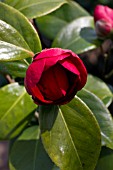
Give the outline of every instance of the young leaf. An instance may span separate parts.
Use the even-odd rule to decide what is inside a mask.
[[[19,134],[28,123],[30,118],[33,113],[32,113],[36,107],[36,106],[32,101],[32,100],[26,92],[25,88],[17,83],[13,83],[8,85],[7,85],[0,89],[0,139],[9,139],[13,137],[14,137]]]
[[[105,82],[98,78],[94,76],[90,75],[88,75],[87,84],[86,82],[85,88],[99,97],[104,103],[107,107],[111,104],[113,97],[113,96],[109,88],[108,87],[105,83]]]
[[[36,31],[32,25],[26,17],[21,13],[17,10],[13,8],[12,7],[0,2],[0,20],[2,20],[6,22],[6,23],[10,25],[21,34],[24,39],[31,50],[32,52],[36,53],[40,51],[41,51],[41,45],[39,37]],[[8,38],[7,36],[6,38]],[[18,39],[17,41],[19,41]]]
[[[113,149],[113,121],[112,117],[109,112],[108,110],[103,103],[97,96],[90,92],[84,89],[83,89],[77,93],[77,97],[78,95],[87,105],[89,107],[96,118],[100,127],[101,131],[102,139],[102,145],[104,145],[112,149]]]
[[[47,152],[53,161],[60,169],[61,170],[72,170],[70,169],[79,170],[94,170],[94,168],[97,162],[100,151],[101,144],[100,137],[100,131],[97,122],[92,113],[88,108],[79,98],[75,97],[71,102],[65,105],[60,106],[59,111],[58,113],[58,108],[56,105],[56,111],[54,105],[52,110],[52,106],[51,106],[47,108],[47,106],[41,106],[40,113],[40,117],[41,135],[44,146]],[[55,115],[51,117],[52,113]]]
[[[10,170],[48,170],[52,170],[52,169],[54,165],[45,151],[42,143],[40,139],[39,138],[40,131],[38,126],[33,126],[31,127],[26,129],[22,134],[14,143],[11,149],[10,155],[9,160],[10,158]]]
[[[55,10],[65,3],[67,3],[67,1],[65,0],[31,0],[33,1],[29,0],[16,0],[16,2],[14,2],[11,0],[5,0],[5,3],[7,3],[20,11],[26,16],[27,16],[27,17],[32,19],[33,18],[39,17],[47,14]]]
[[[54,41],[53,42],[52,46],[55,47],[67,48],[70,49],[76,53],[82,53],[95,48],[97,47],[96,43],[97,45],[99,42],[97,39],[96,32],[95,34],[94,28],[94,24],[93,17],[89,16],[85,16],[87,17],[81,17],[75,20],[68,24],[64,27],[61,30],[57,35]]]

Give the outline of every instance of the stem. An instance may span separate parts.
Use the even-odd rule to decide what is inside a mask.
[[[26,61],[28,60],[23,59],[23,60],[27,65],[27,66],[31,65]]]
[[[15,80],[11,78],[11,76],[7,74],[6,76],[6,80],[7,79],[9,83],[14,83],[15,81]]]

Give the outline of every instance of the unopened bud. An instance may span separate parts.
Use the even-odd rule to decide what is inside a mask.
[[[108,35],[111,31],[113,29],[111,23],[109,23],[103,20],[98,20],[96,23],[95,28],[96,26],[96,32],[99,37],[104,37],[108,36]]]

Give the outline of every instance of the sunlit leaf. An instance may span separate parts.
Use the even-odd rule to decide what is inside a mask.
[[[34,55],[34,54],[30,49],[26,42],[21,35],[22,34],[19,34],[17,30],[16,30],[11,26],[5,22],[1,20],[0,21],[0,61],[15,60],[23,59],[29,57],[33,57]]]
[[[40,109],[40,117],[41,135],[44,146],[49,155],[55,164],[62,170],[72,170],[70,169],[79,170],[94,170],[94,168],[97,162],[100,151],[100,131],[97,123],[92,113],[88,108],[79,98],[75,97],[71,102],[65,105],[60,106],[60,109],[56,106],[42,106]],[[53,115],[52,117],[51,119],[51,115]]]
[[[89,107],[96,118],[99,124],[101,130],[102,140],[102,145],[104,145],[112,149],[113,149],[113,120],[111,114],[110,115],[109,111],[104,104],[97,96],[90,92],[84,89],[83,89],[76,94],[87,104],[88,108]]]
[[[0,2],[0,20],[2,20],[14,28],[15,28],[16,32],[17,30],[18,32],[24,39],[31,50],[31,51],[35,53],[41,51],[41,45],[40,40],[38,34],[28,19],[21,13],[17,10],[13,8],[12,7]],[[14,40],[17,41],[19,43],[20,40],[18,39],[19,40]],[[8,39],[7,35],[5,39]],[[5,44],[8,45],[8,49],[9,48],[9,44]],[[8,29],[7,27],[6,29]],[[6,48],[5,46],[4,48]]]
[[[29,18],[34,18],[42,16],[47,14],[55,10],[65,3],[67,3],[67,1],[65,0],[31,0],[33,1],[29,0],[16,0],[15,2],[11,0],[5,0],[5,4],[6,3],[12,6],[20,11]]]
[[[7,85],[0,89],[0,139],[8,139],[14,137],[20,133],[24,127],[28,124],[29,120],[33,114],[32,112],[33,112],[36,107],[36,106],[33,102],[29,95],[27,94],[25,89],[24,86],[21,86],[17,83],[14,83]]]

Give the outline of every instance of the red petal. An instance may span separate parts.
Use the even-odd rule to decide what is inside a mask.
[[[26,77],[24,83],[25,81],[24,85],[25,83],[26,90],[27,90],[29,94],[33,94],[31,92],[31,88],[34,87],[35,87],[35,86],[38,82],[39,81],[41,76],[44,69],[45,64],[45,60],[41,60],[43,61],[34,62],[29,66],[26,72]]]
[[[68,70],[77,75],[81,75],[80,74],[78,70],[76,65],[74,65],[70,58],[70,57],[67,58],[61,61],[59,61],[60,64]]]
[[[51,48],[49,49],[45,49],[40,52],[42,53],[38,53],[36,57],[35,55],[34,61],[37,60],[45,58],[49,58],[53,57],[62,56],[60,55],[67,53],[71,53],[69,54],[74,53],[70,50],[58,48]]]
[[[75,74],[75,75],[79,77],[77,78],[78,80],[76,87],[76,90],[80,90],[85,85],[87,78],[87,72],[85,67],[81,59],[77,56],[78,57],[74,56],[76,57],[69,57],[59,62],[62,66],[63,66],[68,70]]]
[[[77,55],[70,50],[57,48],[52,48],[50,49],[46,49],[44,50],[36,56],[35,55],[34,61],[38,61],[36,62],[40,61],[44,61],[42,60],[45,59],[45,65],[44,70],[46,70],[50,67],[55,65],[57,62],[62,60],[70,56],[75,56]]]
[[[63,67],[58,64],[56,64],[56,65],[52,67],[43,73],[43,74],[38,84],[38,86],[40,90],[47,99],[51,100],[55,101],[53,100],[59,100],[57,99],[61,98],[66,95],[66,92],[69,86],[68,79],[66,74],[63,68]]]
[[[53,102],[51,101],[45,100],[42,94],[38,88],[37,86],[36,86],[32,88],[32,94],[34,101],[36,97],[36,101],[38,99],[40,101],[42,102],[40,103],[47,103],[48,104]]]

